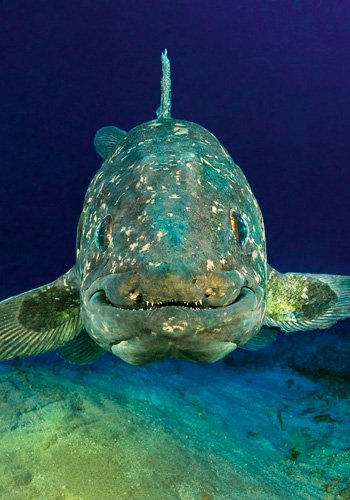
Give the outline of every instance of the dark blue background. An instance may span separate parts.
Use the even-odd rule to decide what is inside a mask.
[[[247,175],[265,216],[270,263],[281,270],[350,274],[349,249],[350,221],[349,181],[350,133],[349,106],[350,82],[350,6],[348,1],[314,0],[292,1],[250,0],[152,2],[138,1],[29,1],[9,0],[0,2],[0,114],[1,172],[0,195],[1,210],[0,291],[2,298],[53,280],[74,264],[76,226],[87,186],[101,163],[92,146],[94,133],[101,126],[113,124],[126,129],[153,118],[159,103],[160,53],[167,46],[171,58],[173,73],[173,116],[200,123],[215,134]]]

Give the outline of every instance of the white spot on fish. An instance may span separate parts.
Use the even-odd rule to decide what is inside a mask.
[[[149,251],[148,250],[150,247],[150,243],[145,244],[142,248],[141,247],[140,253],[143,252]]]
[[[174,129],[175,135],[187,135],[189,132],[187,128],[181,128],[175,127]]]
[[[163,324],[163,331],[165,331],[169,333],[172,333],[174,331],[173,327],[166,322],[164,323]]]
[[[214,269],[215,267],[214,262],[211,260],[207,260],[207,270],[210,271]]]

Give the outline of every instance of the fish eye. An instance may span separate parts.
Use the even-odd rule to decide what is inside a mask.
[[[248,227],[246,223],[243,219],[238,213],[231,209],[230,212],[230,218],[231,228],[234,234],[235,238],[240,244],[243,248],[246,244],[248,239],[249,233]]]
[[[102,252],[106,250],[110,243],[112,239],[112,228],[113,228],[111,215],[107,215],[99,224],[96,230],[95,238],[95,242],[98,250]]]

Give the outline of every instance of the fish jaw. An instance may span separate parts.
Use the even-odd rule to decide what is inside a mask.
[[[192,307],[185,305],[150,305],[145,308],[134,309],[117,307],[109,302],[102,290],[98,291],[89,298],[89,293],[83,297],[82,318],[85,326],[91,337],[102,347],[129,363],[138,365],[166,358],[177,358],[210,364],[220,359],[254,336],[260,329],[263,317],[263,295],[260,289],[257,293],[250,288],[244,287],[232,303],[222,307]]]

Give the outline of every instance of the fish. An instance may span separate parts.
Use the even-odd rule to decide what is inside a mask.
[[[138,125],[127,132],[115,126],[102,127],[95,135],[94,145],[103,162],[87,190],[77,230],[75,265],[51,283],[7,299],[0,303],[0,361],[29,356],[55,350],[67,361],[78,364],[92,363],[108,351],[129,364],[140,365],[167,358],[184,359],[200,363],[213,363],[237,349],[254,350],[268,346],[279,334],[327,328],[350,316],[350,277],[324,274],[280,273],[267,263],[263,215],[244,174],[215,136],[200,125],[171,117],[171,79],[170,62],[166,51],[162,53],[161,103],[154,120]]]

